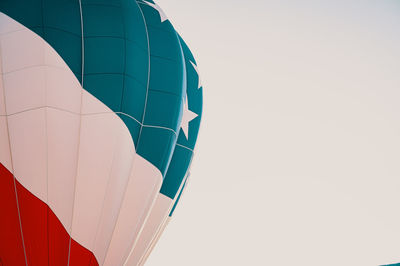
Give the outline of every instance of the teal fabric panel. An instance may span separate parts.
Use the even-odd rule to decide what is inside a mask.
[[[45,38],[48,43],[59,53],[80,82],[82,78],[81,76],[82,64],[82,39],[80,35],[76,35],[68,32],[63,31],[53,28],[45,28]]]
[[[203,100],[203,87],[198,88],[199,81],[199,77],[192,63],[197,64],[190,50],[181,37],[180,40],[181,44],[185,57],[186,70],[187,84],[187,91],[188,105],[190,110],[198,115],[198,116],[189,123],[189,135],[188,140],[184,134],[179,134],[178,143],[191,149],[194,149],[197,139],[201,121],[202,116]]]
[[[43,20],[45,28],[50,28],[61,31],[73,34],[79,36],[81,39],[81,29],[80,10],[78,1],[64,0],[43,0]]]
[[[130,132],[134,143],[138,143],[138,140],[141,127],[141,124],[135,120],[125,114],[118,113],[119,117],[122,119],[129,130]]]
[[[172,152],[175,146],[176,142],[176,137],[174,132],[160,128],[148,127],[144,126],[142,130],[139,141],[138,140],[137,153],[139,154],[148,160],[160,170],[163,176],[165,176],[167,170],[172,156]]]
[[[124,24],[122,16],[122,8],[111,5],[106,4],[100,5],[87,4],[86,1],[82,1],[82,6],[84,21],[84,37],[114,37],[124,39],[125,33]]]
[[[150,90],[154,90],[161,91],[177,95],[177,96],[181,97],[185,94],[183,92],[186,88],[186,83],[184,86],[184,74],[185,76],[183,65],[180,63],[159,57],[151,56],[150,63],[151,68],[149,88]]]
[[[125,74],[135,79],[145,87],[147,88],[148,79],[149,75],[149,59],[148,50],[141,47],[135,42],[127,40],[125,43],[126,55]]]
[[[177,206],[180,200],[184,190],[185,190],[187,184],[188,176],[185,180],[181,190],[180,191],[174,204],[169,215],[171,217],[176,209]]]
[[[179,123],[181,119],[182,113],[180,107],[182,104],[182,99],[176,95],[163,92],[159,91],[154,91],[150,90],[148,93],[148,97],[146,109],[145,124],[148,125],[152,125],[164,127],[173,129],[176,133],[180,125]]]
[[[124,74],[125,54],[124,46],[125,48],[124,40],[119,38],[97,37],[85,37],[85,74],[97,74],[101,73],[108,74],[113,73]]]
[[[123,85],[124,79],[123,75],[117,74],[91,74],[93,75],[86,74],[84,81],[84,86],[87,91],[95,96],[112,110],[120,110],[121,106]]]
[[[120,7],[121,5],[121,0],[82,0],[82,4],[84,4],[99,5],[113,6]]]
[[[191,162],[192,157],[193,153],[192,151],[185,148],[177,145],[174,152],[166,175],[161,188],[160,193],[172,199],[174,199],[185,177]]]
[[[137,5],[136,1],[130,0],[122,0],[122,14],[125,30],[125,38],[144,50],[146,51],[146,55],[148,56],[148,43],[147,32],[143,16],[141,10]]]
[[[42,0],[0,0],[0,10],[4,13],[25,26],[29,28],[39,27],[43,27],[42,4]]]
[[[188,139],[182,130],[179,131],[178,139],[176,147],[174,151],[173,156],[163,183],[160,192],[164,195],[174,199],[188,171],[193,155],[193,150],[196,143],[199,130],[202,112],[202,88],[198,89],[198,75],[192,64],[195,63],[193,56],[186,44],[185,44],[181,38],[181,44],[185,58],[186,68],[187,95],[188,109],[198,115],[198,116],[189,122]]]
[[[125,74],[124,81],[125,83],[121,105],[121,112],[128,114],[133,117],[137,120],[141,122],[142,117],[145,105],[146,93],[146,86],[140,83],[135,79]]]

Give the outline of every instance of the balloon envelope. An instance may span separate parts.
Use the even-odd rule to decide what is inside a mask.
[[[2,0],[0,4],[0,71],[2,79],[0,83],[0,208],[7,219],[0,219],[0,260],[5,265],[139,265],[148,252],[166,218],[170,212],[183,185],[191,161],[201,119],[202,105],[202,90],[197,72],[197,65],[188,49],[160,8],[153,1],[57,0]]]

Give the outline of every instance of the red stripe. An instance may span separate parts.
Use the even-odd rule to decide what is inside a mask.
[[[0,208],[1,212],[0,219],[0,259],[3,265],[12,265],[19,266],[25,265],[24,253],[18,215],[14,185],[13,176],[1,163],[0,165]]]
[[[46,204],[36,197],[25,188],[15,179],[18,198],[22,227],[23,236],[28,263],[31,266],[52,266],[67,265],[70,236],[52,210]],[[0,164],[0,209],[2,214],[0,220],[0,261],[5,265],[25,265],[25,261],[18,215],[18,211],[16,201],[13,176],[4,166]],[[92,252],[80,245],[75,240],[71,239],[71,243],[70,266],[98,266],[98,262]]]

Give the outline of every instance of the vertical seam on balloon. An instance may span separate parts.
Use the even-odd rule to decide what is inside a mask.
[[[70,262],[71,249],[72,231],[73,224],[74,212],[76,193],[76,189],[78,173],[79,162],[80,148],[80,142],[82,123],[82,107],[83,97],[84,65],[84,33],[83,22],[82,5],[81,0],[78,0],[81,24],[81,59],[82,63],[81,76],[81,84],[82,90],[81,88],[80,107],[80,113],[79,115],[80,119],[78,132],[79,132],[78,138],[77,151],[77,156],[76,171],[74,183],[74,189],[72,206],[71,223],[70,227],[71,225],[69,236],[68,258],[67,266],[69,266]]]
[[[150,198],[153,198],[153,201],[148,209],[147,208],[146,216],[143,221],[142,225],[136,237],[136,238],[132,244],[131,250],[130,251],[128,255],[123,264],[123,266],[126,266],[129,259],[133,253],[134,250],[142,232],[149,217],[151,213],[151,211],[158,197],[157,192],[159,191],[160,187],[156,184],[154,184],[154,187],[151,195],[156,195],[155,197],[151,197],[149,196],[146,201],[146,205],[150,204],[149,203]],[[141,218],[143,218],[144,214],[144,210],[142,210]],[[135,231],[138,226],[138,224],[136,224],[135,229]]]
[[[129,172],[129,177],[128,175],[127,181],[121,200],[121,205],[119,206],[119,210],[116,219],[113,230],[111,234],[111,237],[108,243],[107,248],[105,251],[103,260],[101,263],[103,265],[107,257],[108,251],[112,241],[117,224],[120,213],[121,207],[124,201],[128,185],[131,178],[131,172],[133,168],[134,163],[134,159],[136,155],[136,148],[132,136],[131,136],[133,144],[134,144],[135,153],[132,158],[131,160]],[[126,50],[127,52],[126,45],[126,27],[124,18],[123,16],[122,22],[123,20],[124,42],[125,55],[124,60],[124,67],[123,86],[123,90],[121,100],[121,104],[120,108],[122,112],[122,107],[125,88],[125,84],[126,64]],[[114,163],[115,157],[115,151],[114,149],[113,155],[113,159],[110,170],[109,178],[107,186],[107,189],[109,186],[111,177],[112,167]],[[105,201],[106,193],[105,193],[103,201],[103,205],[100,218],[101,217],[102,217],[104,210],[104,205]],[[99,228],[100,224],[99,220],[98,226],[96,230],[95,241],[94,243],[96,243]],[[121,4],[121,9],[123,8],[122,5],[122,1]]]
[[[149,88],[150,77],[151,71],[151,61],[150,43],[148,31],[147,23],[143,12],[140,6],[136,0],[135,2],[142,16],[145,28],[147,38],[148,56],[148,73],[146,91],[145,102],[144,106],[143,111],[141,126],[139,132],[137,144],[135,148],[137,151],[141,137],[144,125],[145,117],[147,107]]]
[[[11,139],[9,129],[8,116],[6,115],[7,134],[8,138],[11,166],[13,177],[14,189],[16,200],[20,230],[22,240],[23,252],[24,250],[25,265],[28,266],[25,244],[23,233],[21,216],[20,211],[19,205],[18,194],[16,186],[16,180],[14,166],[12,152],[11,143]],[[7,110],[5,92],[5,88],[3,79],[3,75],[1,72],[1,81],[3,84],[3,93],[4,105],[6,114],[7,114]],[[0,59],[1,69],[3,69],[3,62],[1,58]],[[0,54],[2,53],[2,49],[1,42],[0,43]]]
[[[108,243],[104,258],[104,259],[102,263],[103,265],[107,257],[109,249],[111,245],[112,239],[113,239],[117,223],[118,223],[119,218],[121,211],[122,208],[121,207],[123,204],[130,180],[131,180],[131,175],[134,165],[134,160],[136,155],[137,157],[137,154],[135,153],[133,158],[131,161],[131,167],[130,167],[128,180],[123,193],[121,205],[118,211],[116,222],[115,227],[114,225],[113,231],[111,235],[110,242]]]
[[[126,71],[126,67],[127,61],[126,63],[127,51],[126,34],[126,27],[124,18],[123,16],[122,21],[124,40],[124,68],[123,77],[122,94],[121,96],[120,109],[122,113],[123,101],[123,100],[125,92],[125,87]],[[122,1],[121,4],[121,11],[123,7],[122,6]]]
[[[95,234],[95,238],[93,244],[94,245],[93,248],[94,249],[95,244],[96,244],[99,231],[101,220],[103,216],[104,210],[105,201],[107,193],[108,188],[110,184],[111,176],[112,171],[115,160],[116,155],[115,154],[115,145],[114,148],[112,158],[113,158],[111,163],[110,170],[108,177],[107,184],[104,195],[102,203],[102,206],[99,220],[97,226]],[[105,254],[106,256],[107,251],[107,249]],[[110,241],[111,243],[111,238]]]
[[[47,113],[47,108],[44,108],[45,120],[45,128],[46,150],[46,202],[47,206],[50,206],[49,197],[48,192],[49,194],[48,183],[48,151],[48,130],[47,126],[48,126],[47,116],[48,112]],[[49,260],[50,255],[49,236],[49,211],[50,207],[46,208],[47,234],[47,265],[51,264],[50,263],[50,258]],[[44,11],[44,2],[45,1],[41,0],[41,8],[42,14],[41,18],[43,34],[43,39],[45,39],[44,17],[45,12]],[[47,104],[47,77],[46,73],[47,71],[47,67],[45,67],[44,70],[44,83],[45,101],[46,106]],[[46,61],[45,49],[43,49],[44,55],[43,53],[44,60],[45,66],[46,64],[45,59]]]
[[[144,262],[143,260],[146,253],[146,252],[150,246],[151,245],[151,241],[148,243],[147,244],[145,250],[144,248],[144,253],[142,253],[140,259],[139,257],[139,261],[138,265],[142,266],[143,264],[144,266]],[[169,213],[173,206],[173,198],[172,201],[167,211],[165,212],[166,216],[167,218],[169,214]],[[160,229],[161,224],[159,224],[156,229],[156,232]],[[160,193],[159,192],[158,196],[162,195],[163,196],[169,199],[171,199],[170,198]],[[155,233],[154,232],[152,239],[150,240],[154,240],[153,239],[156,235],[156,233]],[[149,213],[148,218],[150,215]]]

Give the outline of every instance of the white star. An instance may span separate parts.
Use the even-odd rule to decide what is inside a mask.
[[[157,10],[160,16],[161,22],[163,22],[169,19],[167,17],[161,8],[157,4],[153,4],[153,3],[146,1],[142,1],[146,4],[152,7]]]
[[[186,100],[184,104],[183,110],[183,114],[182,118],[181,127],[187,139],[188,139],[189,127],[189,122],[197,117],[199,115],[189,110],[188,105],[188,101],[186,96]]]
[[[197,65],[195,65],[191,60],[190,62],[195,70],[198,76],[198,88],[199,90],[202,86],[201,79],[199,73],[199,69],[198,71]]]

